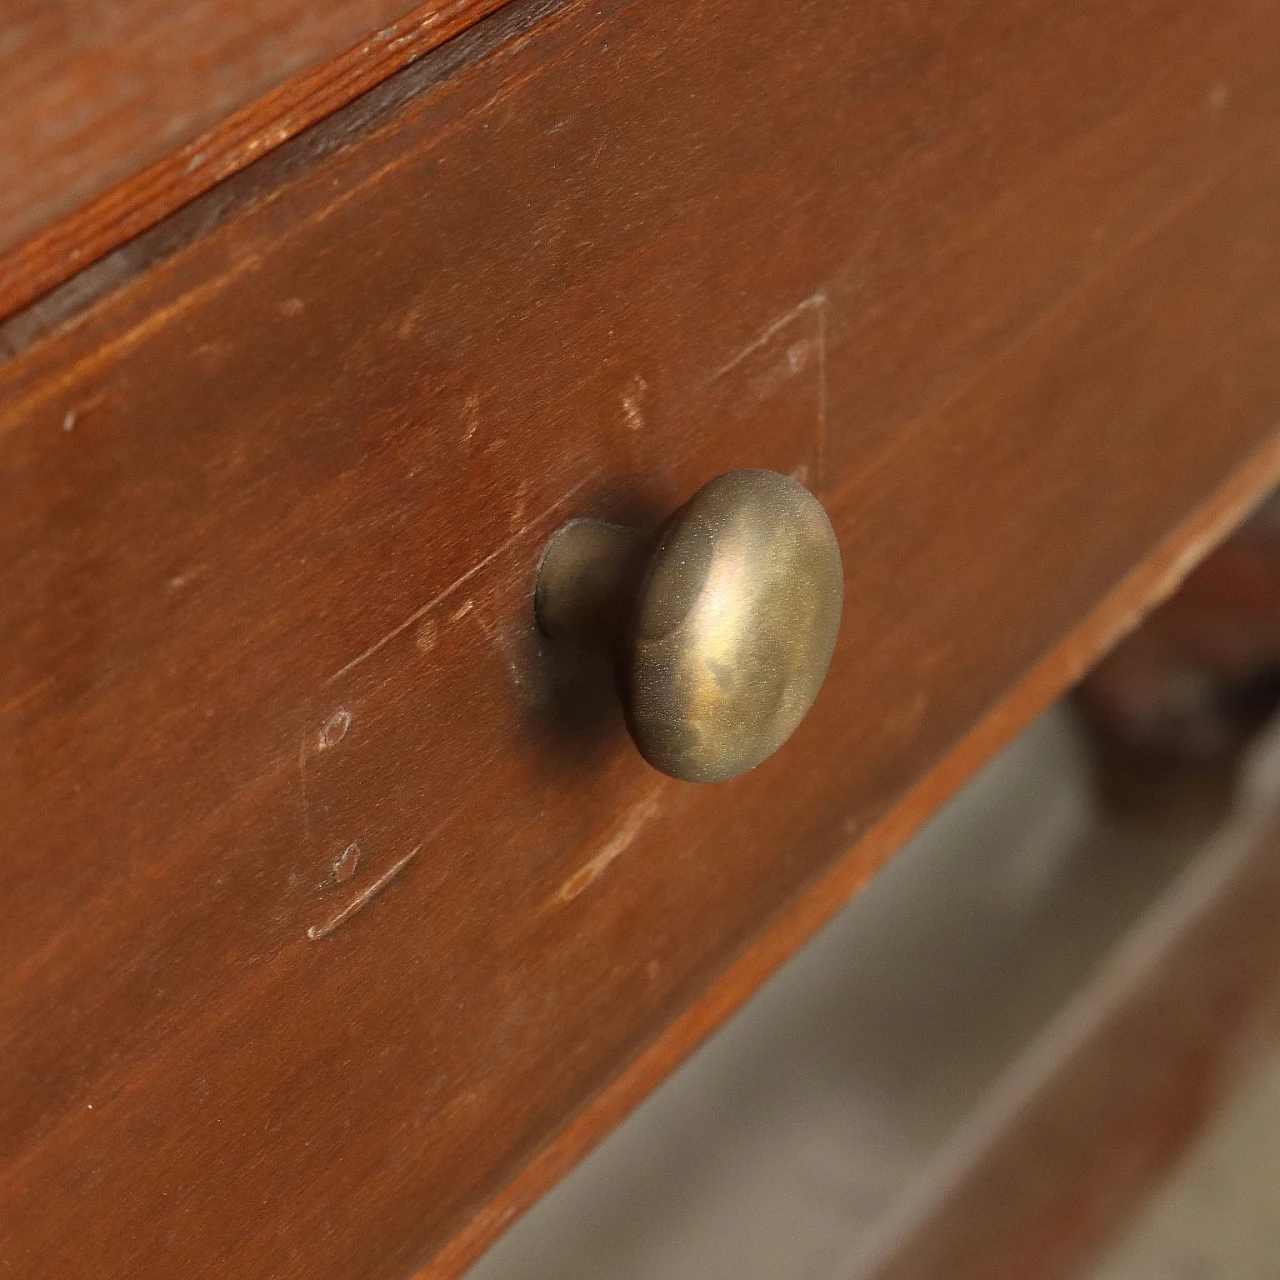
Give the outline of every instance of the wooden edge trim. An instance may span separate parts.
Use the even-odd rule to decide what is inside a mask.
[[[0,320],[9,316],[248,165],[506,4],[509,0],[427,0],[401,18],[374,33],[343,54],[299,73],[175,150],[117,184],[0,256]]]
[[[922,778],[832,866],[783,909],[774,924],[742,952],[699,998],[595,1096],[416,1274],[416,1280],[449,1280],[462,1274],[507,1227],[597,1145],[712,1032],[863,887],[872,875],[963,783],[1074,683],[1108,650],[1176,589],[1188,574],[1280,481],[1280,426],[1264,445],[1234,471],[1202,505],[1185,518],[1099,602],[1092,612],[1014,686],[934,768]]]

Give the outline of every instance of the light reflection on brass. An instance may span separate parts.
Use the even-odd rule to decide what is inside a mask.
[[[842,607],[842,563],[834,532],[820,504],[804,487],[779,473],[742,469],[722,475],[705,485],[652,536],[596,520],[572,520],[552,536],[540,567],[535,597],[538,622],[548,635],[612,650],[617,655],[619,684],[628,723],[641,754],[659,771],[686,781],[707,782],[731,779],[763,761],[783,744],[805,716],[824,679],[836,639]]]

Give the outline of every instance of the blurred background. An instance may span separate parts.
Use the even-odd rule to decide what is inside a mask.
[[[1179,593],[954,799],[833,922],[471,1271],[471,1280],[882,1280],[905,1278],[1081,1276],[1102,1280],[1274,1280],[1280,1273],[1280,847],[1273,827],[1280,790],[1280,737],[1272,723],[1280,688],[1280,524],[1272,504],[1198,570]]]

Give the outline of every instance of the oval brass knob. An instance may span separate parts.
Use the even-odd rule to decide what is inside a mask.
[[[579,519],[562,526],[550,539],[538,572],[535,600],[538,623],[546,634],[612,650],[616,657],[621,696],[630,731],[643,757],[664,774],[694,783],[728,780],[760,764],[789,738],[815,699],[830,663],[842,611],[843,565],[834,532],[821,504],[799,482],[767,470],[740,470],[721,475],[704,486],[653,535],[596,520]]]

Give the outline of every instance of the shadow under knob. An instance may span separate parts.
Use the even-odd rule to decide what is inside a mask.
[[[777,750],[798,726],[820,689],[834,648],[842,609],[843,569],[835,534],[821,504],[800,483],[770,470],[738,470],[710,480],[653,535],[588,518],[570,521],[552,536],[539,569],[535,600],[539,625],[549,636],[608,650],[616,656],[619,686],[630,731],[643,757],[664,774],[694,783],[728,780],[752,768]]]

